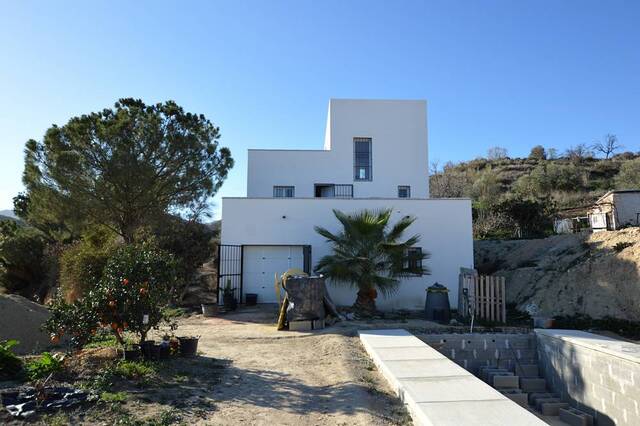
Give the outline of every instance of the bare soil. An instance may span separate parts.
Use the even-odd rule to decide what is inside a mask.
[[[272,424],[285,425],[367,425],[410,424],[410,417],[367,356],[359,342],[355,330],[361,327],[369,328],[381,325],[373,323],[344,322],[319,332],[299,332],[277,331],[275,327],[275,307],[245,308],[227,316],[215,318],[192,317],[182,322],[179,329],[180,335],[201,335],[199,348],[203,357],[210,357],[228,362],[218,383],[210,393],[216,410],[205,418],[188,420],[191,424],[252,425]],[[391,323],[386,322],[383,326],[390,327]]]

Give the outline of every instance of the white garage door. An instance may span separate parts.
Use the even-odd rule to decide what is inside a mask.
[[[275,274],[280,275],[290,268],[304,269],[304,255],[302,246],[244,246],[243,261],[243,294],[254,293],[258,295],[258,303],[278,303],[276,296],[274,285],[274,278]]]

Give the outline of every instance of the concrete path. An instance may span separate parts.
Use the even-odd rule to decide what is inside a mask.
[[[407,405],[415,424],[422,425],[445,426],[473,425],[484,426],[520,426],[547,425],[543,421],[461,367],[402,328],[392,330],[359,331],[361,342],[376,365],[401,399]]]

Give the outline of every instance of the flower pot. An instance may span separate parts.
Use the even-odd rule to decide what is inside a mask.
[[[245,302],[247,306],[255,306],[257,303],[258,298],[258,294],[252,293],[246,293],[245,296]]]
[[[123,355],[123,359],[129,361],[134,361],[139,360],[142,354],[141,355],[141,350],[139,346],[135,345],[124,349]]]
[[[164,360],[169,359],[171,352],[169,341],[164,341],[158,345],[159,351],[159,358],[160,360]]]
[[[208,317],[214,317],[218,312],[218,305],[215,303],[210,303],[208,304],[203,304],[201,305],[203,316]]]
[[[155,344],[155,340],[148,340],[143,342],[142,347],[142,354],[145,360],[157,360],[159,357],[159,346]]]
[[[197,355],[198,337],[178,337],[180,344],[180,355],[184,357],[193,357]]]
[[[223,296],[223,303],[225,310],[230,311],[235,310],[237,307],[237,301],[235,298],[233,294],[227,294]]]

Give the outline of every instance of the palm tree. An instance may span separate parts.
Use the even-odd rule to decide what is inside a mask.
[[[358,289],[357,298],[353,308],[361,315],[370,315],[376,312],[375,300],[379,291],[387,298],[399,289],[399,278],[411,276],[430,274],[428,268],[422,266],[422,261],[430,256],[413,247],[420,239],[420,235],[415,235],[401,242],[404,232],[416,219],[406,215],[393,226],[389,226],[392,209],[376,211],[365,210],[349,215],[337,210],[332,210],[343,228],[338,234],[334,234],[326,229],[316,226],[315,231],[324,237],[332,246],[332,254],[326,255],[318,262],[315,271],[326,276],[335,283],[347,284]]]

